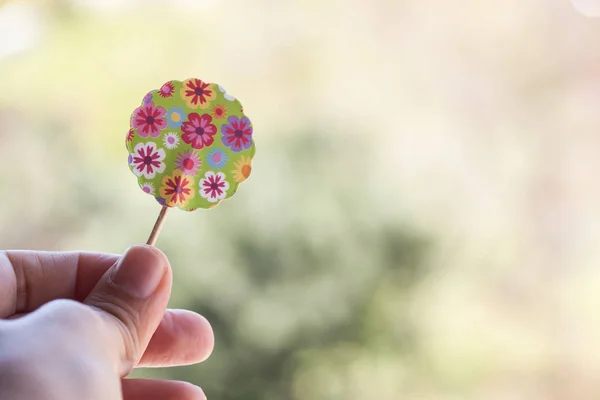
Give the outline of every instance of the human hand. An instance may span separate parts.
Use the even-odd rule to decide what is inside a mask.
[[[23,400],[170,400],[195,400],[206,399],[198,387],[184,382],[142,379],[122,379],[136,366],[148,367],[186,365],[203,361],[211,353],[214,342],[212,330],[208,322],[198,314],[183,310],[166,310],[172,282],[171,269],[165,255],[154,247],[141,245],[132,247],[123,256],[94,253],[56,253],[21,251],[0,252],[0,362],[0,399]]]

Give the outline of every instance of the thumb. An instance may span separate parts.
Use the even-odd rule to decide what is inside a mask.
[[[153,247],[145,245],[138,245],[130,248],[121,258],[100,280],[83,303],[99,310],[101,315],[108,325],[108,334],[102,339],[108,342],[104,345],[115,361],[117,370],[124,376],[130,372],[142,356],[151,338],[158,326],[165,312],[170,295],[172,279],[170,265],[165,255],[159,250]]]

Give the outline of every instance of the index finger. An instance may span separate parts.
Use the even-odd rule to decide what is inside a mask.
[[[0,251],[0,258],[0,311],[0,318],[5,318],[16,313],[24,313],[32,311],[44,304],[55,299],[70,299],[81,301],[87,296],[99,280],[110,267],[116,263],[120,256],[115,254],[84,252],[50,252],[28,251]]]

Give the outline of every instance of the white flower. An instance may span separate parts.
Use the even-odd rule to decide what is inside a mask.
[[[166,148],[170,150],[175,148],[178,147],[180,139],[179,138],[176,132],[170,132],[163,136],[163,142]]]
[[[140,186],[144,192],[150,194],[150,195],[154,195],[155,194],[155,190],[154,185],[150,182],[146,182],[141,185]]]
[[[225,179],[225,174],[221,172],[216,173],[212,171],[205,172],[205,178],[200,181],[200,187],[199,194],[204,198],[213,203],[221,200],[225,199],[226,195],[229,188],[229,183]]]
[[[235,97],[226,92],[225,88],[224,88],[220,85],[218,85],[219,90],[224,94],[225,99],[226,99],[230,101],[235,101]]]
[[[164,149],[160,148],[157,149],[156,144],[152,142],[148,142],[146,143],[140,143],[135,146],[132,165],[134,174],[139,177],[143,175],[147,179],[153,179],[157,173],[163,173],[166,167],[163,161],[166,156]]]

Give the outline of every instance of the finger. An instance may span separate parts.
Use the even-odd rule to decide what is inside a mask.
[[[102,277],[83,303],[99,310],[101,316],[105,318],[109,334],[101,337],[103,342],[99,345],[111,350],[111,354],[117,371],[124,377],[137,364],[165,313],[171,289],[171,270],[167,259],[161,251],[153,247],[145,245],[139,245],[129,249],[114,267],[113,267]]]
[[[145,379],[124,379],[122,382],[123,400],[206,400],[205,394],[199,387],[186,382],[176,381],[155,380]]]
[[[210,324],[205,318],[194,312],[183,310],[168,310],[152,338],[138,365],[142,367],[162,367],[188,365],[204,361],[208,358],[214,348],[214,335]]]
[[[0,294],[0,318],[5,318],[13,314],[30,312],[48,302],[57,299],[73,299],[81,301],[85,298],[108,269],[118,261],[119,255],[98,253],[74,252],[64,252],[2,251],[0,255]]]
[[[151,339],[142,357],[137,366],[142,367],[158,367],[181,366],[199,363],[207,359],[213,351],[214,345],[214,335],[211,324],[202,316],[189,310],[167,310]],[[6,318],[6,320],[17,319],[28,314],[15,314]]]

